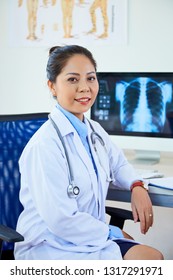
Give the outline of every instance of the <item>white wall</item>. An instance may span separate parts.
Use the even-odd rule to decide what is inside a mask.
[[[88,46],[93,53],[98,63],[98,71],[173,71],[173,57],[172,53],[173,47],[173,38],[172,34],[173,22],[173,0],[129,0],[128,23],[128,44],[125,46],[114,46],[100,47]],[[2,0],[0,2],[0,114],[25,113],[34,112],[49,111],[54,103],[46,85],[46,73],[45,69],[48,56],[48,48],[14,47],[10,46],[8,42],[8,27],[9,21],[8,14],[10,1]],[[145,242],[158,248],[164,252],[165,258],[169,259],[173,259],[173,248],[171,236],[173,235],[173,226],[170,221],[172,214],[172,209],[168,209],[155,207],[155,225],[147,237],[143,239]],[[136,238],[141,238],[137,229],[131,226],[130,229]],[[161,225],[161,221],[164,221],[164,226]]]
[[[173,63],[173,56],[172,56],[173,42],[172,33],[173,19],[172,13],[173,9],[173,0],[129,0],[128,25],[128,44],[125,46],[115,46],[99,47],[89,46],[95,57],[98,63],[98,71],[172,71]],[[48,56],[48,48],[43,48],[39,47],[35,48],[29,47],[13,47],[9,45],[8,38],[8,34],[9,20],[8,16],[10,1],[2,0],[0,2],[0,92],[1,99],[0,106],[0,113],[10,113],[29,112],[46,111],[50,109],[53,103],[46,84],[46,73],[45,69]]]

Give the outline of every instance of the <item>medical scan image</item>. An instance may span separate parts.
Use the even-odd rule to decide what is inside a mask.
[[[166,118],[166,107],[168,102],[169,104],[172,100],[172,84],[166,81],[158,82],[151,78],[147,77],[139,77],[134,79],[129,82],[123,80],[115,84],[115,102],[120,101],[120,118],[121,126],[123,131],[154,132],[162,132],[165,124]]]

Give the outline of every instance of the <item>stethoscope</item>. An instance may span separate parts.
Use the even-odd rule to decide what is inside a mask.
[[[67,162],[69,173],[69,184],[67,188],[67,193],[70,199],[71,198],[75,198],[79,195],[80,191],[79,187],[75,184],[74,180],[74,176],[72,167],[66,146],[64,140],[60,131],[58,127],[54,121],[49,114],[49,116],[48,116],[59,137],[61,142],[64,149],[65,154]],[[96,153],[100,164],[104,170],[105,170],[101,162],[97,149],[96,145],[96,141],[97,139],[104,148],[106,153],[107,153],[105,143],[101,136],[96,132],[95,131],[91,123],[88,121],[92,130],[90,137],[91,137],[91,141],[93,145],[94,149]]]

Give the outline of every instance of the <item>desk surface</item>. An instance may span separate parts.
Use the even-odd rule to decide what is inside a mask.
[[[173,208],[173,191],[171,196],[171,194],[167,194],[157,193],[158,194],[153,193],[149,193],[150,195],[151,200],[153,205],[157,206],[168,207]],[[107,200],[112,200],[124,202],[131,202],[131,193],[128,191],[118,190],[110,186],[107,197]]]
[[[173,177],[173,153],[161,153],[161,158],[159,163],[152,165],[137,165],[133,164],[134,168],[147,169],[151,169],[151,170],[155,169],[164,174],[165,177]],[[156,191],[153,189],[149,192],[153,205],[173,208],[173,191],[167,191],[160,189]],[[129,191],[119,190],[115,189],[115,187],[110,186],[107,197],[107,200],[112,200],[124,202],[130,202],[131,200],[131,194]],[[124,151],[127,158],[129,160],[133,159],[134,155],[135,154],[131,151]]]
[[[157,171],[163,173],[165,177],[172,177],[173,175],[173,153],[164,152],[163,154],[163,151],[160,155],[160,161],[157,163],[152,165],[144,164],[137,164],[133,163],[134,168],[148,169],[155,170],[159,170]],[[134,151],[126,150],[124,151],[125,155],[129,161],[133,160],[135,156],[135,152]]]

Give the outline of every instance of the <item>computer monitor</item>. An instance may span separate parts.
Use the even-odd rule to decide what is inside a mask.
[[[132,149],[136,151],[136,155],[135,162],[148,163],[152,164],[160,160],[160,151],[173,152],[173,73],[150,72],[146,73],[128,72],[119,73],[115,72],[99,72],[97,73],[99,84],[99,92],[96,100],[91,109],[91,119],[98,121],[106,131],[110,134],[113,141],[123,149]]]

